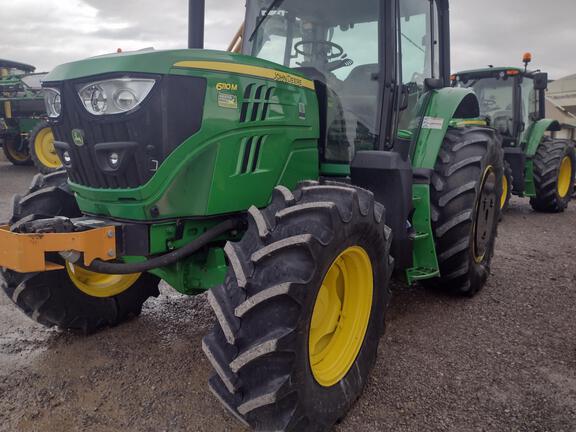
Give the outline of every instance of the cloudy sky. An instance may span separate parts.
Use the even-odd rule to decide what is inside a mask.
[[[40,70],[48,70],[61,63],[90,56],[114,51],[119,47],[127,50],[151,47],[158,49],[180,48],[185,46],[187,38],[187,0],[0,0],[2,15],[2,36],[0,40],[0,57],[33,64]],[[488,65],[519,65],[523,52],[530,51],[534,54],[533,66],[548,71],[554,79],[576,72],[576,0],[566,0],[452,0],[452,62],[454,71]],[[244,0],[207,0],[207,25],[206,44],[209,48],[224,49],[242,21]]]

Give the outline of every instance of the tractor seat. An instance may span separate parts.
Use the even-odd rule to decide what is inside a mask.
[[[359,122],[363,125],[372,133],[376,133],[376,121],[377,105],[379,89],[379,82],[375,78],[379,70],[379,64],[368,64],[355,67],[344,81],[341,93],[342,103],[346,111],[350,112],[356,116]]]
[[[513,132],[513,111],[502,110],[497,112],[492,115],[492,126],[501,134],[505,136],[511,136]]]

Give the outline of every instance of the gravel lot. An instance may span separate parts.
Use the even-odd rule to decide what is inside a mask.
[[[474,300],[461,300],[419,288],[395,287],[395,296],[389,315],[388,331],[381,344],[379,361],[363,396],[336,431],[576,431],[576,216],[576,203],[563,215],[544,215],[532,213],[527,200],[514,199],[502,224],[490,282],[484,291]],[[147,303],[140,318],[88,338],[39,327],[19,312],[5,296],[0,295],[0,431],[242,431],[212,396],[205,385],[210,369],[199,344],[213,320],[204,295],[189,299],[164,286],[161,297]],[[0,160],[0,221],[7,218],[12,193],[24,193],[34,173],[32,168],[14,167]]]

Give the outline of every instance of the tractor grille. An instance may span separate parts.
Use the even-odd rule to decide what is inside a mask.
[[[68,81],[61,84],[63,114],[59,119],[52,123],[58,154],[63,161],[63,152],[68,151],[71,159],[69,164],[64,164],[73,183],[90,187],[104,189],[135,188],[144,184],[152,177],[157,169],[173,150],[200,129],[206,89],[206,82],[203,78],[176,76],[153,76],[157,81],[153,89],[144,102],[132,112],[124,114],[100,116],[93,116],[85,110],[77,93],[78,88],[88,83],[118,77],[114,75],[93,77],[89,80],[75,81]],[[120,163],[113,169],[109,163],[109,156],[112,152],[120,155]],[[83,145],[76,145],[72,137],[74,133],[83,135]],[[130,76],[147,77],[151,76],[130,74]]]

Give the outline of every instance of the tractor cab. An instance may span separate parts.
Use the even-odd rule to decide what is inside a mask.
[[[515,147],[525,144],[531,130],[531,126],[538,121],[545,118],[545,93],[549,79],[546,73],[530,71],[513,67],[492,67],[487,69],[468,71],[462,72],[452,76],[452,81],[454,86],[473,89],[479,99],[480,107],[480,116],[486,119],[489,125],[498,131],[503,137],[505,146]]]
[[[447,9],[445,2],[414,0],[401,2],[397,11],[376,0],[359,2],[351,8],[349,1],[341,0],[331,2],[328,8],[325,2],[300,0],[288,1],[248,0],[242,53],[288,67],[314,81],[321,108],[323,155],[325,161],[343,163],[350,162],[357,151],[368,150],[391,149],[395,146],[399,129],[410,132],[412,122],[417,116],[415,109],[419,96],[425,92],[425,79],[438,79],[436,85],[442,87],[448,80],[446,66],[449,62],[443,40]],[[397,24],[391,17],[392,12],[401,15]],[[403,148],[404,153],[408,153],[410,148]]]

